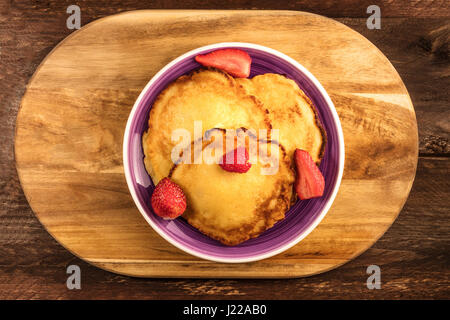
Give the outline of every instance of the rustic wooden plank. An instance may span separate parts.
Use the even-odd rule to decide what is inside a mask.
[[[450,20],[418,19],[404,18],[406,19],[384,19],[382,30],[367,30],[361,23],[360,19],[345,19],[339,20],[365,36],[377,46],[390,60],[402,78],[409,92],[415,108],[419,131],[419,150],[422,155],[450,155],[450,110],[449,106],[450,96],[449,88],[450,84]]]
[[[450,186],[447,178],[450,167],[450,158],[420,158],[415,182],[405,207],[394,224],[374,246],[359,257],[335,270],[313,277],[286,280],[228,280],[142,279],[117,275],[94,267],[74,257],[49,236],[28,208],[23,208],[19,214],[14,206],[8,208],[9,214],[1,216],[0,255],[0,298],[41,299],[77,298],[82,299],[125,298],[134,299],[165,298],[169,299],[198,298],[234,298],[238,299],[283,298],[295,299],[308,298],[318,299],[327,298],[354,298],[359,299],[382,298],[428,299],[433,298],[449,298],[450,277],[448,273],[450,243],[448,217],[448,209],[450,205]],[[65,286],[66,277],[65,268],[71,264],[80,265],[82,274],[82,289],[69,291]],[[365,270],[371,264],[380,265],[382,274],[382,290],[368,290],[365,285],[367,277]],[[10,197],[11,203],[23,203],[23,193],[17,192]],[[11,180],[10,188],[20,190],[19,183]],[[3,192],[0,200],[6,201]],[[269,287],[278,289],[268,292]],[[22,231],[25,222],[26,232]]]
[[[422,155],[450,155],[450,125],[448,120],[450,116],[448,107],[450,79],[449,74],[450,67],[448,49],[448,35],[449,23],[447,18],[395,18],[383,19],[382,30],[367,30],[364,19],[354,19],[344,18],[338,20],[362,34],[375,44],[390,60],[399,73],[409,92],[415,108],[419,131],[419,150]],[[4,102],[0,112],[0,117],[7,120],[0,122],[0,129],[5,135],[5,140],[0,141],[0,145],[5,142],[5,149],[11,151],[11,144],[15,119],[26,84],[38,65],[49,51],[60,41],[72,31],[65,28],[65,21],[51,15],[41,19],[37,13],[29,17],[19,10],[17,18],[0,20],[0,60],[0,98]],[[9,157],[5,154],[0,156],[12,159],[9,151]]]
[[[0,110],[0,151],[0,248],[5,248],[1,255],[0,283],[9,284],[8,290],[3,290],[9,298],[16,297],[52,298],[63,297],[120,297],[116,292],[129,288],[121,297],[158,297],[160,292],[173,292],[174,297],[182,297],[190,291],[221,294],[237,291],[244,282],[248,288],[259,281],[182,281],[178,290],[166,283],[180,283],[176,281],[132,279],[114,275],[90,266],[75,258],[48,235],[33,215],[20,188],[13,160],[13,133],[16,114],[26,84],[39,63],[55,45],[73,31],[65,29],[65,8],[71,3],[57,0],[42,2],[40,8],[4,1],[0,3],[0,96],[2,103]],[[300,292],[296,297],[311,297],[313,288],[336,290],[329,282],[319,282],[328,274],[345,281],[334,294],[325,291],[321,297],[365,297],[353,291],[363,283],[359,275],[364,274],[365,265],[373,263],[372,257],[391,253],[395,256],[399,251],[399,241],[415,259],[402,270],[403,263],[397,263],[395,269],[383,270],[383,276],[390,276],[394,285],[377,293],[378,297],[431,298],[448,298],[448,239],[443,241],[445,234],[434,236],[434,229],[448,225],[447,216],[440,211],[450,206],[441,199],[448,199],[448,185],[444,184],[442,179],[449,170],[448,164],[438,171],[431,169],[424,171],[424,164],[429,165],[437,159],[421,159],[413,189],[405,208],[390,230],[368,251],[360,257],[336,270],[317,277],[310,278],[310,286],[304,284],[305,279],[276,282],[285,284],[280,296]],[[421,140],[420,151],[426,155],[448,153],[448,127],[436,124],[446,118],[441,116],[442,106],[449,99],[442,95],[448,87],[448,58],[441,60],[430,48],[429,34],[448,25],[448,18],[437,18],[425,19],[383,19],[382,30],[366,30],[365,19],[351,19],[343,18],[338,20],[360,32],[382,50],[398,70],[410,93],[417,113]],[[93,0],[82,6],[82,23],[123,10],[139,9],[139,4],[132,5],[132,1],[122,1],[125,5],[120,8],[113,3]],[[65,271],[60,269],[71,263],[79,264],[90,276],[89,293],[67,292],[64,286]],[[263,281],[267,286],[260,285],[255,290],[247,289],[241,291],[262,297],[264,292],[273,287],[273,281]],[[405,16],[421,16],[409,6],[399,1]],[[431,6],[430,11],[448,17],[448,10],[435,9]],[[420,231],[417,238],[408,235],[419,226]],[[437,181],[432,190],[442,190],[430,192],[429,181]],[[432,143],[430,147],[426,148],[427,136]],[[413,253],[418,248],[423,248],[423,253]],[[297,282],[301,284],[295,288],[292,283]],[[369,256],[362,264],[357,262]],[[354,4],[346,7],[353,11]],[[345,8],[335,10],[344,13]],[[315,13],[328,15],[325,11]],[[145,3],[146,8],[152,4]]]
[[[143,2],[132,0],[117,1],[113,2],[106,0],[86,0],[77,3],[88,16],[93,18],[114,14],[123,11],[145,9],[247,9],[274,10],[292,10],[305,11],[332,17],[368,17],[366,11],[369,6],[375,4],[379,6],[384,17],[448,17],[450,8],[448,1],[442,0],[402,1],[375,1],[365,0],[361,1],[347,0],[336,2],[331,1],[285,0],[280,1],[266,0],[232,0],[219,2],[207,0],[176,0]],[[41,1],[25,0],[14,1],[6,0],[0,6],[0,12],[8,13],[16,11],[27,12],[32,15],[40,14],[47,15],[49,11],[60,13],[64,12],[66,8],[74,3],[69,0],[60,1],[56,0]]]

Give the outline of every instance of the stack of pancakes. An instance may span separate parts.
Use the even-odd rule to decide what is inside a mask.
[[[187,208],[182,217],[203,233],[227,245],[235,245],[257,236],[281,220],[295,199],[293,188],[295,177],[295,166],[293,162],[293,154],[296,148],[308,151],[315,162],[319,163],[323,156],[326,139],[325,133],[318,119],[314,106],[295,82],[281,75],[275,74],[263,74],[250,79],[235,78],[219,70],[210,68],[196,70],[187,75],[181,76],[160,93],[150,112],[148,131],[143,135],[144,163],[155,185],[163,178],[168,176],[176,183],[181,186],[187,198]],[[252,166],[248,172],[243,174],[225,171],[216,163],[207,163],[196,158],[203,155],[194,152],[194,145],[200,146],[202,150],[212,143],[211,136],[215,139],[223,139],[225,147],[225,129],[237,130],[236,136],[250,128],[257,135],[247,134],[247,143],[252,139],[257,141],[260,156],[277,156],[276,162],[252,161]],[[190,133],[191,141],[172,141],[173,130],[182,129]],[[201,121],[201,141],[194,142],[194,125],[196,121]],[[180,160],[188,148],[192,151],[190,164]],[[272,166],[276,169],[274,174],[264,174],[263,166]],[[227,152],[224,146],[222,150],[213,156],[219,159]],[[270,137],[277,129],[277,140]],[[181,144],[181,152],[172,153]],[[268,134],[260,136],[260,132]]]

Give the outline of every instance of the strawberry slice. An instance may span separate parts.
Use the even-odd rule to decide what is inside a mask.
[[[315,163],[308,152],[304,150],[296,149],[294,155],[295,162],[296,166],[297,175],[295,183],[295,189],[299,198],[302,200],[318,197],[322,196],[324,191],[325,184],[324,177]]]
[[[237,49],[227,48],[229,49],[221,49],[205,54],[201,55],[197,55],[195,58],[196,61],[204,66],[210,67],[214,67],[221,70],[225,71],[233,76],[241,78],[247,78],[250,74],[251,57],[245,51]]]
[[[177,184],[173,182],[168,178],[163,178],[157,185],[151,197],[151,205],[155,213],[159,216],[165,219],[174,219],[181,215],[185,211],[187,204],[185,195],[183,191]]]
[[[222,161],[219,165],[226,171],[240,173],[246,173],[250,168],[252,164],[248,162],[249,160],[249,153],[245,147],[239,147],[223,155]]]

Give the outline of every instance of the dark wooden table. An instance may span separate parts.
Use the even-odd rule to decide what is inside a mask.
[[[354,298],[358,299],[387,298],[411,299],[450,298],[450,271],[449,267],[450,237],[450,108],[449,104],[450,72],[449,44],[450,36],[450,4],[445,0],[411,2],[404,0],[378,3],[381,9],[381,30],[370,30],[366,27],[367,7],[379,1],[282,1],[266,0],[228,1],[186,0],[182,1],[94,0],[81,1],[53,0],[0,0],[0,298],[7,299],[204,299],[212,298],[229,299],[333,299]],[[99,18],[120,12],[139,9],[280,9],[307,11],[331,17],[361,33],[376,45],[391,61],[399,73],[408,89],[415,107],[419,130],[420,154],[416,178],[410,196],[396,222],[374,246],[351,262],[330,272],[307,278],[283,280],[197,280],[175,279],[140,279],[117,275],[96,268],[75,257],[55,241],[43,228],[28,205],[18,179],[14,161],[14,131],[16,115],[27,83],[38,65],[54,46],[73,31],[66,28],[67,7],[73,4],[80,5],[82,25]],[[66,267],[72,264],[80,265],[82,274],[81,290],[68,290],[66,286]],[[369,290],[366,286],[366,267],[373,264],[381,266],[381,290]]]

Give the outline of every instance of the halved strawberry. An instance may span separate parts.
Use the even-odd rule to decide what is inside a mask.
[[[250,169],[251,165],[248,161],[249,161],[249,153],[245,147],[239,147],[223,155],[222,161],[223,162],[219,164],[221,167],[223,169],[230,172],[245,173]]]
[[[163,178],[157,185],[151,197],[151,205],[155,213],[159,216],[165,219],[174,219],[181,215],[185,211],[186,207],[186,199],[185,195],[183,191],[177,184],[173,182],[168,178]]]
[[[315,163],[308,152],[304,150],[296,149],[294,155],[295,162],[296,166],[297,175],[295,183],[295,189],[299,198],[302,200],[318,197],[322,196],[324,191],[325,184],[324,177]]]
[[[201,55],[197,55],[195,58],[196,61],[204,66],[210,67],[214,67],[221,70],[225,71],[233,76],[241,78],[247,78],[250,74],[251,57],[244,50],[236,49],[229,48],[227,49],[221,49],[205,54]]]

